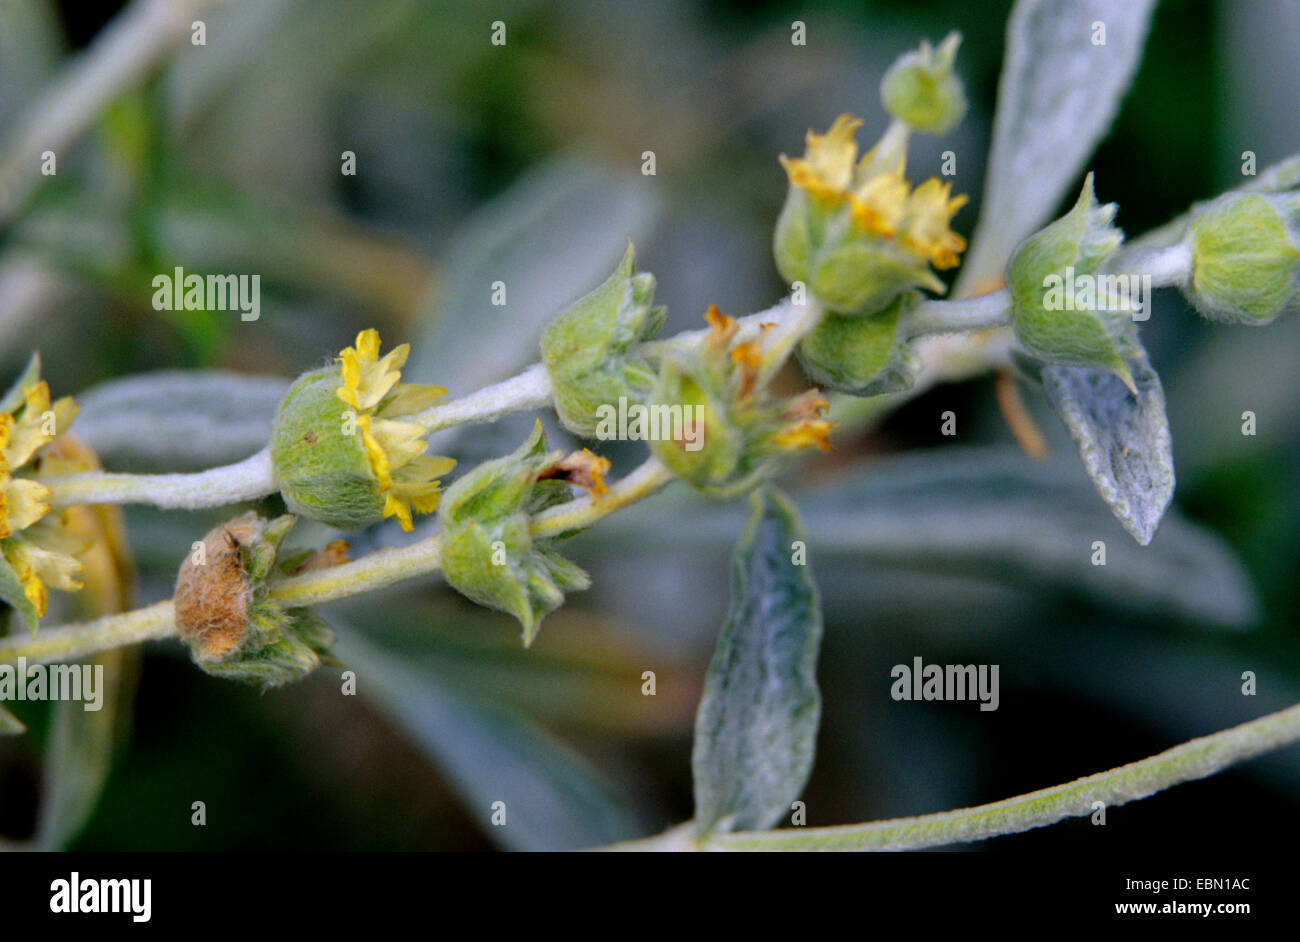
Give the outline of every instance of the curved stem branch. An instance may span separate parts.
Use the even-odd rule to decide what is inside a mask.
[[[693,849],[741,851],[766,850],[906,850],[976,841],[1050,825],[1070,817],[1090,816],[1097,801],[1109,808],[1145,798],[1178,784],[1208,777],[1232,765],[1300,741],[1300,704],[1275,713],[1177,746],[1148,758],[1071,782],[986,805],[921,816],[837,827],[787,829],[702,836],[693,845]],[[680,828],[662,835],[613,848],[653,850],[684,849]]]

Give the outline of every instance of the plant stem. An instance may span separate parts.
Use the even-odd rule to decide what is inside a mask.
[[[47,479],[42,482],[51,490],[50,506],[62,507],[80,504],[109,503],[148,503],[162,508],[195,509],[220,506],[267,496],[277,490],[268,450],[264,449],[242,461],[196,473],[140,475],[105,472],[88,472]]]
[[[534,517],[531,530],[534,537],[549,538],[564,536],[590,526],[601,518],[651,495],[673,480],[672,474],[658,459],[651,457],[623,478],[606,494],[596,500],[581,498],[546,510]]]
[[[985,295],[953,301],[924,301],[906,313],[901,329],[909,339],[932,334],[964,332],[988,329],[1011,324],[1011,302],[1009,293],[1005,288]]]
[[[304,607],[381,589],[396,583],[438,571],[441,566],[441,534],[435,534],[407,546],[382,549],[351,562],[286,579],[272,586],[271,598],[285,607]],[[0,638],[0,663],[13,663],[20,655],[32,663],[70,659],[140,641],[167,638],[176,634],[170,600],[146,608],[85,623],[41,629],[35,637]],[[532,534],[541,540],[561,537],[585,528],[606,516],[656,492],[673,478],[666,468],[653,456],[619,481],[604,496],[594,501],[585,495],[541,513],[533,521]]]
[[[0,639],[0,663],[15,663],[20,655],[33,663],[76,659],[98,652],[144,641],[170,637],[176,634],[172,602],[168,600],[126,613],[105,616],[89,622],[43,629],[33,636],[13,636]]]
[[[1150,796],[1175,785],[1204,778],[1232,765],[1300,741],[1300,704],[1211,735],[1194,739],[1146,759],[1068,783],[989,804],[923,816],[836,827],[783,829],[774,831],[707,835],[684,847],[680,828],[646,840],[617,845],[611,849],[634,850],[688,849],[742,851],[765,850],[811,851],[830,850],[906,850],[976,841],[1050,825],[1067,818],[1091,815],[1099,801],[1108,809]]]
[[[424,426],[430,433],[453,426],[491,422],[513,412],[546,408],[550,404],[553,390],[547,370],[541,363],[533,365],[514,377],[447,403],[434,406],[409,418]]]

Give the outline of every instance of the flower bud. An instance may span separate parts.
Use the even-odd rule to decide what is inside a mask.
[[[802,340],[796,351],[798,359],[808,377],[820,386],[859,396],[872,396],[909,389],[913,385],[920,362],[899,330],[903,313],[918,301],[916,293],[910,292],[901,296],[884,309],[874,314],[858,317],[829,314]]]
[[[864,315],[881,310],[906,290],[921,287],[941,294],[946,288],[930,268],[955,268],[966,242],[949,229],[949,221],[967,198],[950,196],[951,185],[932,178],[913,190],[905,178],[906,130],[892,130],[858,162],[855,132],[861,121],[842,114],[824,136],[809,132],[804,158],[781,158],[791,185],[774,233],[774,255],[778,269],[787,282],[803,281],[821,305],[843,315]]]
[[[567,430],[587,438],[596,437],[597,409],[624,397],[631,402],[642,402],[653,384],[655,374],[637,350],[640,343],[653,337],[663,324],[665,308],[651,308],[656,281],[649,272],[634,273],[634,250],[630,243],[619,266],[604,283],[565,309],[547,326],[541,341],[542,360],[553,383],[556,412]]]
[[[343,350],[336,366],[303,374],[290,388],[275,417],[269,451],[279,487],[288,508],[295,513],[341,529],[358,529],[388,517],[396,517],[404,530],[413,529],[412,512],[430,513],[438,506],[440,477],[455,467],[451,459],[425,456],[427,431],[419,422],[403,420],[437,402],[446,392],[441,387],[400,383],[400,370],[410,350],[405,344],[379,359],[379,334],[369,329],[359,334],[355,346]]]
[[[953,70],[956,53],[961,41],[961,34],[955,31],[950,33],[937,48],[932,48],[927,41],[922,41],[919,50],[902,55],[887,71],[881,83],[881,100],[887,111],[916,130],[933,135],[946,133],[961,121],[968,108],[962,83]]]
[[[831,448],[827,436],[832,424],[820,416],[828,404],[814,390],[786,401],[770,397],[757,385],[763,356],[754,341],[735,342],[737,323],[711,306],[706,315],[712,328],[696,352],[677,351],[665,357],[649,408],[660,410],[672,432],[649,440],[652,451],[675,475],[708,496],[729,499],[744,493],[775,473],[783,456],[805,447]]]
[[[297,557],[278,563],[280,544],[297,519],[289,514],[269,521],[250,511],[211,530],[180,567],[174,599],[175,620],[182,639],[190,648],[194,663],[209,674],[243,681],[270,688],[304,676],[323,663],[334,663],[327,651],[334,641],[333,632],[306,608],[283,609],[269,597],[273,578],[308,567]],[[324,552],[329,562],[344,561],[336,545]]]
[[[1074,207],[1064,216],[1024,240],[1013,252],[1004,273],[1013,304],[1013,324],[1017,342],[1026,352],[1046,362],[1111,370],[1133,389],[1127,361],[1134,357],[1138,342],[1130,312],[1095,303],[1089,306],[1058,303],[1064,287],[1072,290],[1075,278],[1093,276],[1120,245],[1124,235],[1112,225],[1116,204],[1097,205],[1090,173]]]
[[[448,584],[477,603],[515,616],[522,626],[524,646],[532,644],[544,616],[561,605],[566,591],[583,590],[591,584],[587,574],[552,548],[550,541],[533,539],[531,528],[533,515],[568,498],[570,484],[586,487],[597,497],[606,490],[602,476],[609,463],[584,450],[565,458],[562,452],[548,452],[540,420],[528,440],[514,454],[484,463],[459,478],[448,490],[438,512],[442,541],[442,567]]]
[[[1295,191],[1273,194],[1224,194],[1192,223],[1184,241],[1192,255],[1191,273],[1182,290],[1203,316],[1213,320],[1235,324],[1266,325],[1283,313],[1291,313],[1300,308],[1300,192]]]

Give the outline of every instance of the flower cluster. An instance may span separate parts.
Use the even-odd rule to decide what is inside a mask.
[[[821,416],[829,405],[815,389],[788,400],[768,397],[759,380],[764,358],[757,340],[737,341],[737,322],[711,305],[704,316],[711,327],[698,352],[666,356],[651,401],[662,406],[680,406],[693,427],[679,429],[673,437],[651,440],[651,448],[670,470],[701,492],[720,498],[737,497],[770,475],[775,470],[775,461],[785,454],[808,447],[830,449],[828,434],[834,424]]]
[[[0,597],[24,615],[33,628],[47,610],[49,589],[72,591],[81,588],[82,562],[75,557],[86,548],[85,541],[69,529],[62,515],[50,513],[50,490],[38,480],[42,459],[41,451],[70,426],[79,408],[69,396],[52,403],[47,382],[39,379],[40,357],[34,356],[21,377],[0,402]]]
[[[877,312],[910,287],[942,293],[946,288],[931,269],[955,268],[967,243],[948,226],[955,212],[966,203],[965,195],[951,196],[951,184],[932,178],[913,189],[905,178],[906,132],[894,129],[859,159],[855,133],[862,121],[846,114],[839,117],[825,134],[809,133],[804,157],[781,156],[791,187],[777,225],[774,246],[778,268],[787,282],[803,281],[825,307],[842,314],[859,315]]]

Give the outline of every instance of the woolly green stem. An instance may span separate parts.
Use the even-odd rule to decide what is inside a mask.
[[[976,297],[953,301],[925,301],[908,311],[900,328],[909,339],[931,334],[963,332],[982,330],[1011,324],[1011,302],[1009,293],[1003,289],[998,291]]]
[[[514,412],[545,408],[550,405],[553,391],[548,372],[542,364],[535,364],[516,376],[450,402],[438,405],[410,417],[411,421],[421,424],[431,433],[446,428],[459,425],[487,423]]]
[[[1175,785],[1205,778],[1233,765],[1300,741],[1300,704],[1212,735],[1194,739],[1146,759],[1068,783],[981,806],[921,816],[837,827],[803,828],[697,836],[692,840],[681,827],[646,840],[629,842],[609,848],[620,850],[671,850],[684,849],[737,851],[908,850],[976,841],[1050,825],[1067,818],[1092,815],[1096,801],[1110,808],[1150,796]]]
[[[100,503],[149,503],[161,508],[194,509],[220,506],[266,496],[277,491],[269,453],[265,449],[240,462],[195,473],[142,475],[106,472],[88,472],[46,479],[41,482],[51,489],[50,504],[55,507]]]
[[[132,612],[105,616],[90,622],[42,629],[34,635],[16,635],[0,639],[0,663],[15,663],[20,656],[33,663],[77,659],[94,653],[144,641],[170,637],[176,634],[172,602],[168,600]]]

